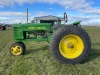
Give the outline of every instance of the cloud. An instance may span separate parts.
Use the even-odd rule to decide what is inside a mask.
[[[14,4],[14,0],[0,0],[0,7],[9,6],[15,5]]]
[[[25,23],[26,21],[26,19],[22,17],[16,17],[18,18],[14,17],[10,18],[11,17],[0,17],[0,23],[12,24],[15,23]]]
[[[82,23],[80,24],[85,25],[100,25],[100,16],[80,16],[72,15],[68,15],[68,23],[72,23],[76,21],[82,21]]]
[[[91,5],[95,3],[93,2],[89,2],[86,0],[62,0],[59,2],[58,3],[64,7],[66,8],[64,9],[70,10],[74,10],[79,11],[86,14],[93,14],[100,15],[100,7],[94,7]]]
[[[44,12],[40,11],[42,12],[35,12],[37,13],[33,16],[37,17],[50,15],[54,15],[51,13]]]
[[[52,4],[57,2],[59,0],[16,0],[14,1],[20,4],[27,3],[36,3],[34,2],[43,3],[48,3]]]
[[[6,6],[11,6],[15,4],[16,3],[20,5],[24,4],[25,3],[30,3],[30,4],[38,2],[36,3],[47,3],[52,4],[56,3],[64,7],[65,9],[70,10],[75,10],[79,11],[83,13],[90,14],[100,14],[100,7],[94,7],[91,5],[95,3],[94,2],[85,0],[59,0],[61,1],[57,0],[0,0],[0,8]]]
[[[94,15],[96,16],[91,15],[93,16],[89,16],[83,15],[84,16],[78,15],[79,16],[76,15],[68,14],[68,19],[67,24],[70,24],[76,21],[82,21],[81,24],[82,25],[90,25],[91,26],[96,25],[100,25],[100,16],[96,15],[98,16]],[[63,15],[61,14],[57,15],[56,16],[62,17],[63,19]],[[63,21],[62,23],[64,23]]]
[[[26,23],[26,15],[27,17],[26,12],[12,12],[8,11],[6,12],[0,12],[0,23],[5,23],[9,24],[16,23]],[[31,13],[29,13],[29,21],[31,21]]]
[[[79,9],[77,10],[88,8],[86,7],[90,7],[91,3],[92,2],[88,2],[85,0],[63,0],[60,2],[58,3],[60,4],[66,8],[67,9]]]
[[[90,16],[81,16],[77,15],[79,16],[72,15],[68,15],[69,19],[69,22],[73,22],[79,20],[83,21],[82,24],[100,24],[100,16],[92,16],[95,15],[100,15],[100,7],[94,7],[91,5],[95,3],[90,1],[84,0],[59,0],[61,1],[57,0],[0,0],[0,8],[2,8],[6,6],[14,6],[15,4],[16,3],[20,5],[23,5],[24,3],[28,3],[30,4],[38,2],[36,3],[42,3],[55,4],[55,3],[60,5],[62,6],[67,10],[73,10],[78,11],[84,14],[94,14]],[[24,12],[12,12],[8,11],[6,12],[0,12],[0,22],[5,23],[3,22],[8,23],[19,23],[24,22],[22,23],[26,22],[26,13]],[[49,15],[54,15],[51,13],[44,12],[40,11],[42,12],[36,12],[36,14],[32,15],[36,17],[40,16]],[[51,10],[53,8],[47,8]],[[61,16],[63,15],[58,15]],[[31,16],[31,13],[30,14]],[[32,17],[31,18],[32,20]]]
[[[9,17],[0,17],[0,23],[10,24],[19,23],[27,23],[27,21],[26,17],[11,17],[13,18]],[[29,21],[30,23],[32,19],[30,18],[32,17],[29,17]]]
[[[5,12],[0,12],[0,17],[8,16],[21,17],[26,17],[26,12],[12,12],[9,11]]]
[[[95,16],[95,14],[100,15],[100,8],[94,8],[90,7],[92,8],[88,8],[84,10],[81,10],[82,12],[86,14],[86,13],[90,14],[94,14]]]

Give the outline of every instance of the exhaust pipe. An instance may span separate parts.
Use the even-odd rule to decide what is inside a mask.
[[[27,24],[28,22],[28,8],[27,10]]]

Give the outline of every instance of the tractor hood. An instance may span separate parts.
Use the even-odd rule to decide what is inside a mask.
[[[14,29],[18,28],[16,29],[23,30],[28,30],[26,31],[30,30],[28,31],[35,30],[50,30],[51,28],[51,24],[49,23],[27,23],[25,24],[13,24],[12,28],[13,26]]]
[[[27,23],[23,24],[13,24],[12,28],[13,27],[22,27],[33,26],[37,26],[41,25],[39,26],[44,25],[51,25],[48,23]]]

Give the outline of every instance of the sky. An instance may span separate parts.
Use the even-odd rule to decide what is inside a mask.
[[[29,22],[31,22],[34,17],[44,16],[51,15],[61,17],[63,18],[63,13],[66,12],[68,16],[68,23],[73,23],[75,21],[82,21],[81,25],[100,25],[100,4],[99,0],[0,0],[0,23],[5,23],[9,24],[18,23],[26,23],[26,10],[28,7],[29,13]]]

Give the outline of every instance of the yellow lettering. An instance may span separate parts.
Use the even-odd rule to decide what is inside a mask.
[[[37,29],[34,27],[30,27],[27,29]]]
[[[27,29],[37,29],[38,30],[45,29],[45,27],[30,27]]]

